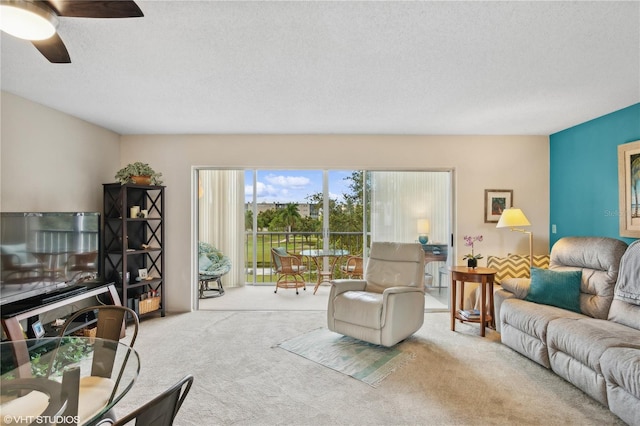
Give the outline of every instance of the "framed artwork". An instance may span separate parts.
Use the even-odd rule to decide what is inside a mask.
[[[145,267],[144,269],[139,269],[138,271],[140,280],[141,279],[147,279],[148,275],[148,271]]]
[[[619,192],[619,212],[618,210],[620,236],[627,237],[640,238],[640,141],[636,141],[629,143],[618,145],[618,170]]]
[[[486,223],[497,223],[504,209],[513,207],[513,190],[495,189],[485,189],[484,221]]]

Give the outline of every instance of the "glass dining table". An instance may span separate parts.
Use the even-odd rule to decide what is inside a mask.
[[[33,424],[41,425],[54,424],[93,425],[100,421],[132,387],[139,373],[140,363],[138,353],[125,343],[91,337],[65,336],[0,342],[0,425]]]
[[[307,249],[300,252],[300,256],[305,256],[311,258],[316,266],[317,270],[317,281],[313,293],[314,295],[322,282],[330,282],[333,277],[336,265],[339,259],[345,256],[349,255],[349,251],[342,249],[330,249],[326,250],[318,249]],[[325,259],[327,259],[326,266],[325,263]]]

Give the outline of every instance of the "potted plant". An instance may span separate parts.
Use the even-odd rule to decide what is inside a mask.
[[[474,243],[483,241],[483,235],[473,236],[464,236],[465,245],[471,247],[471,253],[464,256],[462,260],[467,260],[468,268],[477,268],[477,261],[482,258],[482,254],[474,254]]]
[[[118,171],[115,176],[116,181],[122,184],[133,183],[144,185],[161,185],[162,183],[161,176],[162,178],[162,173],[156,173],[147,163],[135,162],[128,165]]]

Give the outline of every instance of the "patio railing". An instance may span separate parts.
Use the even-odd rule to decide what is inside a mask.
[[[320,232],[260,232],[256,233],[255,267],[254,263],[254,247],[253,232],[247,231],[245,235],[246,283],[266,283],[273,284],[277,279],[272,263],[271,254],[271,249],[275,247],[285,247],[289,253],[298,254],[303,250],[314,249],[322,249],[324,241]],[[350,255],[362,254],[363,236],[361,232],[329,232],[329,248],[347,250]],[[317,275],[316,267],[311,258],[303,256],[302,260],[307,269],[303,276],[306,281],[310,283],[315,282]],[[338,263],[335,269],[335,278],[341,278],[339,264],[345,262],[346,258],[338,259]]]

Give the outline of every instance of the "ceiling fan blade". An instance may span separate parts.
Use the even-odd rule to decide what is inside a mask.
[[[46,4],[56,12],[58,16],[67,17],[98,18],[117,18],[140,17],[144,16],[138,5],[134,1],[128,0],[117,1],[103,0],[42,0]]]
[[[52,63],[71,63],[69,54],[62,40],[56,32],[53,36],[46,40],[32,41],[32,44]]]

